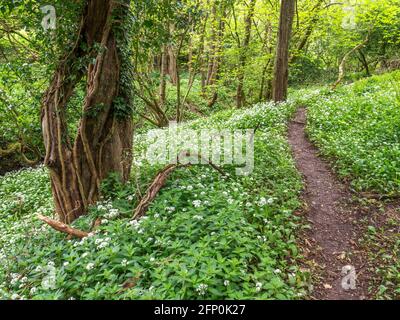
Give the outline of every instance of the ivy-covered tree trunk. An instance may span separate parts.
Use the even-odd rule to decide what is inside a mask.
[[[45,163],[50,171],[52,189],[56,210],[62,222],[70,223],[80,216],[86,213],[87,207],[98,199],[101,181],[113,172],[118,173],[123,181],[127,180],[130,174],[133,133],[131,114],[131,97],[130,78],[126,73],[129,68],[128,38],[124,31],[130,20],[129,12],[130,0],[88,0],[83,13],[80,28],[73,49],[61,59],[43,101],[41,121],[46,152]],[[68,102],[74,91],[75,87],[86,74],[86,94],[77,135],[72,144],[67,128],[66,111]]]

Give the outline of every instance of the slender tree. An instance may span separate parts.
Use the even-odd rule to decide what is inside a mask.
[[[130,0],[87,0],[84,6],[79,29],[72,49],[61,58],[43,100],[41,120],[46,154],[44,163],[50,169],[52,190],[56,210],[62,222],[70,223],[86,212],[87,207],[98,199],[102,180],[108,177],[111,172],[118,173],[122,181],[126,181],[130,176],[132,142],[133,138],[131,113],[131,76],[127,72],[131,69],[128,31],[130,30]],[[68,103],[77,85],[86,74],[86,96],[75,142],[71,142],[67,127],[66,111]]]
[[[249,9],[245,21],[245,33],[244,38],[242,44],[240,48],[239,62],[238,75],[238,81],[237,92],[236,97],[237,107],[240,108],[244,105],[245,100],[244,85],[245,70],[248,54],[248,48],[250,43],[252,23],[255,9],[256,0],[251,0],[249,4]]]
[[[282,0],[281,2],[280,17],[278,35],[278,41],[276,51],[273,85],[273,92],[272,97],[275,102],[283,101],[286,100],[287,95],[288,81],[288,71],[289,49],[290,39],[295,11],[295,4],[296,0]]]

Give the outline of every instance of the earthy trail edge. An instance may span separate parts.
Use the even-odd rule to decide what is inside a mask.
[[[357,223],[361,218],[363,214],[357,207],[351,203],[353,197],[344,184],[338,181],[330,169],[328,164],[318,157],[318,151],[308,140],[305,133],[306,109],[301,107],[297,113],[295,119],[290,123],[288,137],[298,169],[303,175],[305,182],[305,187],[303,198],[306,204],[306,216],[312,226],[306,237],[308,259],[321,269],[319,282],[315,280],[312,298],[327,300],[355,300],[366,299],[368,295],[369,276],[366,271],[366,255],[357,245],[358,240],[362,235],[362,229]],[[348,265],[354,266],[357,273],[356,290],[346,290],[342,286],[342,268]]]

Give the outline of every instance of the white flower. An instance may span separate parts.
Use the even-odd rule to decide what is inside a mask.
[[[196,287],[196,291],[197,291],[199,295],[205,295],[207,291],[208,287],[208,285],[204,284],[199,284],[197,288]]]
[[[66,267],[69,265],[69,262],[64,262],[63,266]]]
[[[82,254],[82,258],[84,258],[88,256],[89,254],[90,253],[86,252]],[[97,240],[96,239],[96,241],[97,241]]]
[[[197,208],[201,206],[201,201],[199,200],[195,200],[192,202],[194,206],[195,207]]]
[[[20,298],[21,297],[17,294],[13,294],[11,297],[11,300],[16,300]]]
[[[126,267],[129,263],[130,262],[126,259],[123,259],[121,263],[122,265],[122,266]]]
[[[36,287],[32,287],[30,291],[30,294],[33,295],[36,293],[37,289]]]
[[[276,269],[274,272],[277,274],[280,274],[281,272],[281,270],[280,269]]]
[[[94,268],[95,264],[93,263],[88,263],[86,267],[87,270],[92,270]]]
[[[131,195],[130,196],[129,195],[127,199],[129,200],[127,201],[133,201],[134,197],[135,196]]]
[[[261,291],[263,284],[261,282],[257,282],[256,285],[256,291],[259,292]]]
[[[192,217],[195,219],[200,221],[205,219],[204,218],[204,217],[199,215],[196,215]]]
[[[160,216],[158,213],[154,215],[155,218],[159,218]]]
[[[150,262],[154,262],[155,260],[154,256],[153,258],[152,256],[150,259]]]
[[[190,191],[193,190],[193,186],[190,185],[189,187],[188,185],[186,189]]]
[[[258,203],[260,207],[261,205],[261,207],[266,205],[267,203],[267,199],[263,197],[261,198],[260,199]]]
[[[224,286],[229,286],[230,282],[229,280],[225,280],[224,282]]]

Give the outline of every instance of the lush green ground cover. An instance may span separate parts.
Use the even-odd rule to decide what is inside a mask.
[[[89,216],[77,220],[75,225],[86,231],[97,217],[102,217],[103,223],[92,236],[82,240],[66,240],[65,236],[45,226],[35,218],[36,212],[52,215],[52,204],[47,171],[43,167],[10,173],[0,179],[0,298],[29,299],[151,299],[155,298],[220,299],[228,298],[295,299],[306,295],[307,273],[298,266],[299,255],[295,234],[303,223],[292,213],[300,205],[298,197],[302,186],[300,177],[296,170],[285,138],[286,122],[295,109],[295,104],[290,102],[283,105],[261,104],[245,111],[223,111],[203,120],[198,120],[186,125],[193,128],[215,127],[242,128],[259,128],[255,136],[255,170],[251,176],[236,176],[233,167],[223,167],[230,177],[226,179],[207,166],[196,166],[176,171],[150,208],[146,217],[137,222],[131,220],[132,211],[137,201],[135,196],[136,180],[149,182],[159,167],[136,161],[135,172],[140,169],[140,180],[133,176],[130,186],[113,188],[113,200],[100,203],[92,208]],[[112,181],[104,186],[106,195]],[[144,144],[138,143],[136,148],[140,151]]]
[[[351,85],[342,87],[333,93],[328,90],[322,90],[320,95],[315,97],[308,102],[309,111],[308,130],[311,138],[319,147],[324,155],[332,158],[339,174],[343,177],[350,179],[355,190],[359,191],[366,190],[378,192],[383,194],[398,195],[400,191],[400,96],[399,88],[400,84],[400,72],[394,72],[380,76],[376,76],[356,82]]]
[[[323,154],[331,159],[339,174],[350,181],[353,188],[357,191],[368,191],[393,196],[399,196],[400,192],[400,71],[378,76],[374,76],[341,88],[334,93],[323,89],[320,96],[313,96],[307,103],[309,111],[308,130],[311,138],[319,147]],[[369,255],[373,272],[376,276],[375,288],[371,288],[371,292],[379,299],[400,299],[400,258],[399,209],[395,207],[385,210],[383,203],[379,203],[381,210],[380,217],[369,217],[360,222],[368,230],[361,241]],[[374,200],[363,200],[361,204],[367,208],[378,204]]]

